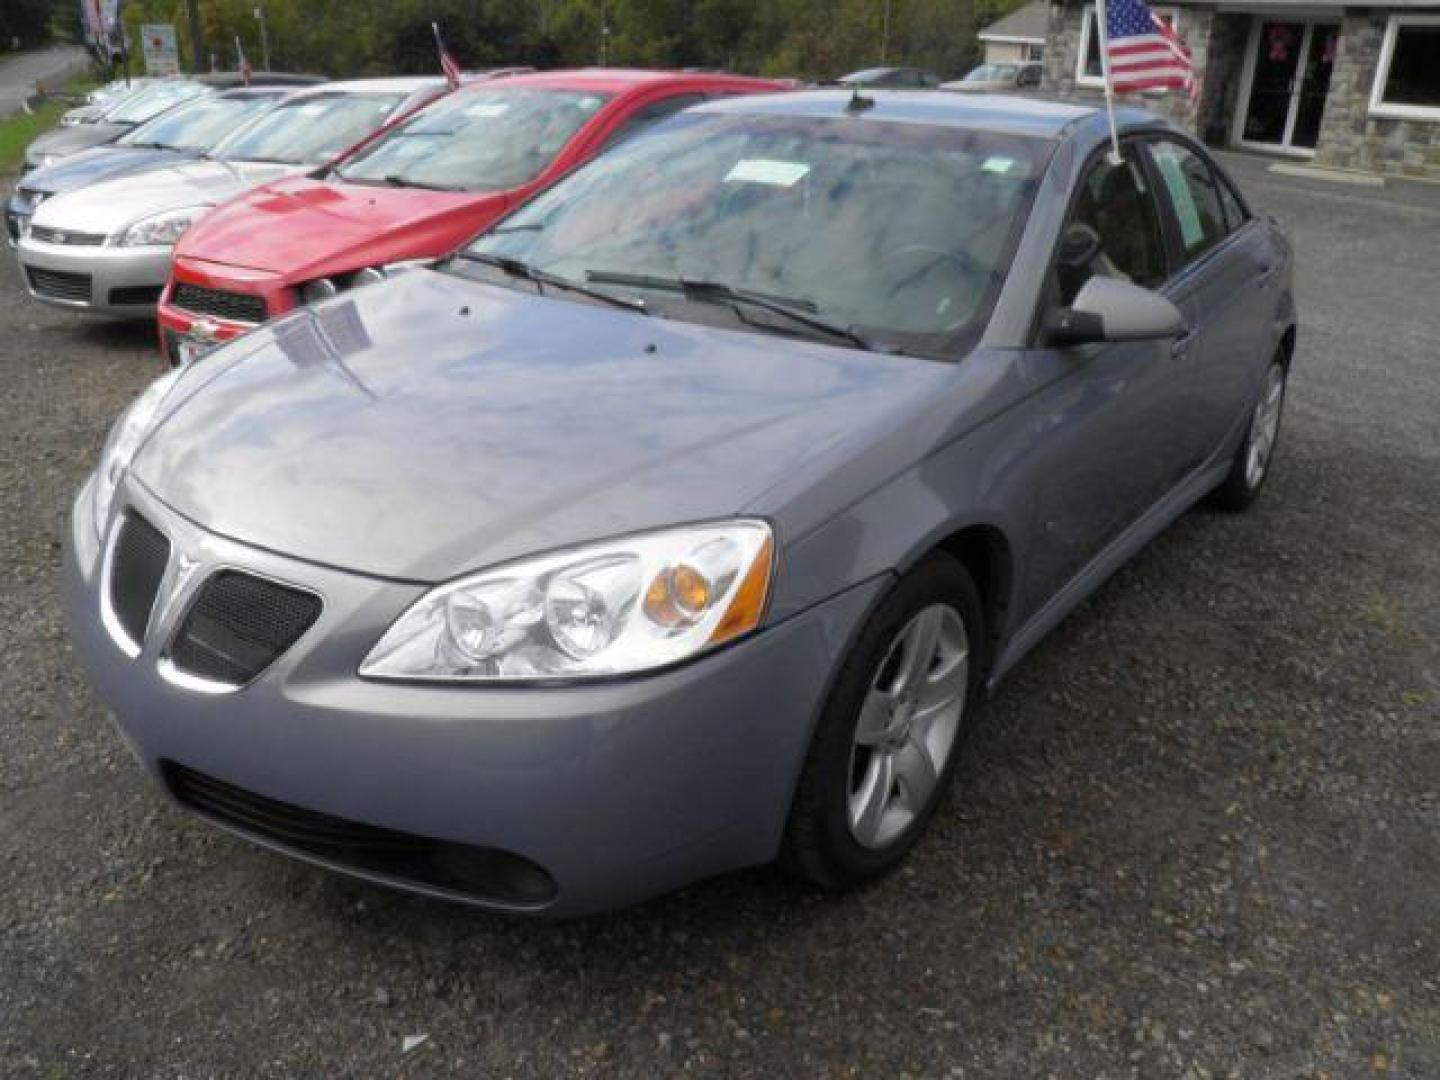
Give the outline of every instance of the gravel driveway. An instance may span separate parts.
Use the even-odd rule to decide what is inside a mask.
[[[0,697],[6,704],[0,760],[0,1076],[667,1075],[998,1077],[1440,1077],[1440,301],[1440,188],[1370,190],[1273,176],[1253,160],[1233,159],[1244,188],[1290,227],[1298,247],[1302,331],[1284,437],[1271,486],[1249,517],[1189,514],[1028,658],[986,712],[951,798],[906,870],[859,896],[819,899],[762,870],[714,881],[617,916],[563,925],[516,923],[370,888],[257,851],[170,808],[137,769],[69,654],[57,600],[57,539],[70,495],[95,457],[109,419],[156,369],[151,328],[80,322],[23,300],[10,256],[0,252],[0,567]]]

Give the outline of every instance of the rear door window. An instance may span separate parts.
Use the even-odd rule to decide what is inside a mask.
[[[1180,246],[1187,262],[1205,253],[1225,238],[1229,231],[1220,182],[1208,164],[1200,156],[1181,144],[1169,139],[1161,139],[1151,143],[1150,152],[1176,224]]]

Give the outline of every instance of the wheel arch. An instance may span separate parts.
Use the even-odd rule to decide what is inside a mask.
[[[971,576],[980,595],[986,626],[986,668],[990,666],[998,652],[1009,621],[1014,584],[1014,554],[1009,538],[1000,527],[987,523],[975,523],[959,528],[940,539],[931,550],[946,554],[960,562]]]
[[[1297,330],[1295,323],[1291,322],[1283,331],[1280,337],[1278,348],[1278,354],[1283,365],[1288,373],[1292,363],[1296,344]]]

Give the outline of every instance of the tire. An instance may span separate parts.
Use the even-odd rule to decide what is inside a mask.
[[[1226,477],[1210,496],[1210,504],[1221,510],[1236,513],[1246,510],[1256,499],[1270,473],[1279,439],[1288,371],[1282,359],[1278,354],[1271,362],[1261,386],[1245,436],[1238,447],[1229,472]]]
[[[794,798],[780,860],[790,872],[815,885],[837,891],[855,888],[892,870],[916,843],[945,794],[978,703],[986,667],[984,622],[978,590],[962,564],[938,553],[928,557],[898,581],[871,613],[841,667],[817,726]],[[915,661],[928,650],[931,659],[922,665]]]

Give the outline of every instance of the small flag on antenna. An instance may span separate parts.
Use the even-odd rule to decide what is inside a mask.
[[[446,48],[437,22],[432,22],[432,28],[438,53],[440,67],[450,88],[457,89],[461,83],[461,70],[458,63]]]
[[[243,50],[240,37],[236,35],[235,44],[237,54],[238,70],[243,86],[250,86],[253,74],[253,70]]]

